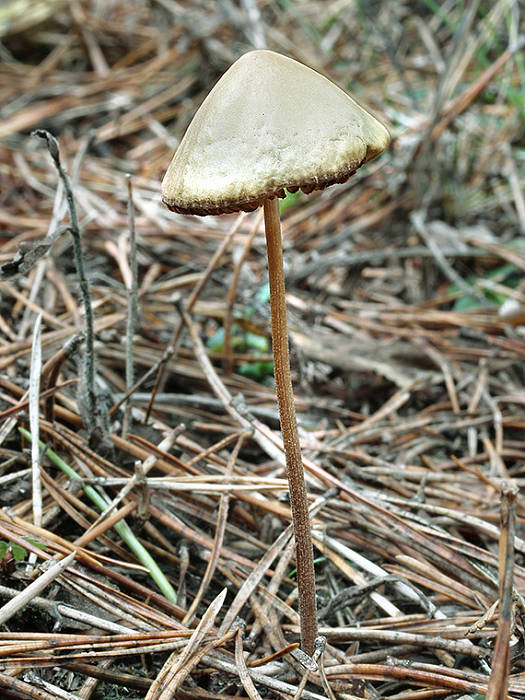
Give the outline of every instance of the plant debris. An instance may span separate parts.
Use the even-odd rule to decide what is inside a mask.
[[[525,503],[525,351],[524,34],[518,3],[354,3],[343,0],[189,0],[59,2],[7,0],[0,9],[0,629],[0,696],[19,698],[271,698],[338,699],[485,696],[491,700],[525,697]],[[282,211],[294,392],[310,502],[320,617],[319,646],[311,658],[300,651],[293,537],[271,363],[271,341],[264,234],[259,213],[200,218],[172,214],[161,204],[160,181],[184,130],[213,83],[239,55],[256,47],[290,55],[325,74],[373,109],[392,131],[391,149],[341,186],[308,196],[289,194]],[[71,234],[78,225],[86,282],[77,277]],[[88,283],[93,331],[91,341],[80,286]],[[54,134],[58,150],[53,157],[33,132]],[[71,202],[56,162],[67,175],[78,221],[70,220]],[[93,363],[94,390],[85,363]]]

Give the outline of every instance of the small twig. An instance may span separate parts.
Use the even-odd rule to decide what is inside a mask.
[[[255,49],[265,49],[267,46],[265,35],[265,25],[262,19],[261,10],[256,0],[241,0],[241,3],[246,13],[248,22],[242,22],[242,27],[251,43]]]
[[[464,111],[494,77],[504,66],[514,54],[522,49],[525,43],[525,37],[520,37],[516,42],[499,56],[483,73],[456,98],[445,107],[445,113],[441,121],[434,126],[430,134],[430,138],[434,140],[438,138],[454,118]]]
[[[36,697],[40,700],[57,700],[55,694],[52,695],[42,690],[36,690],[33,685],[16,678],[9,674],[0,673],[0,689],[3,689],[10,694],[5,697],[26,698],[34,698]]]
[[[285,548],[284,548],[277,564],[274,569],[274,573],[270,581],[266,586],[266,595],[274,597],[277,596],[278,591],[284,579],[287,575],[290,568],[290,562],[295,552],[295,543],[291,539]],[[262,626],[259,620],[255,620],[250,631],[249,640],[253,642],[256,640],[261,631]],[[278,613],[275,609],[269,608],[267,614],[270,620],[270,624],[274,624],[275,628],[279,628],[279,620]]]
[[[324,666],[324,658],[327,642],[327,638],[320,634],[316,639],[316,648],[315,652],[318,657],[317,662],[322,684],[330,700],[337,700],[329,683]]]
[[[243,647],[244,625],[239,625],[236,632],[235,641],[235,660],[240,680],[246,693],[251,700],[262,700],[249,673],[244,656]]]
[[[247,411],[240,412],[238,405],[234,405],[233,397],[223,383],[212,364],[208,356],[190,315],[185,310],[179,309],[180,312],[190,335],[194,352],[197,359],[207,380],[215,393],[222,403],[225,409],[234,420],[241,425],[244,430],[251,431],[253,428],[254,422],[246,415]],[[284,464],[284,458],[283,449],[275,446],[270,439],[263,435],[261,431],[254,429],[254,438],[270,458],[275,459],[282,465]]]
[[[85,371],[87,418],[89,432],[92,433],[97,425],[97,412],[95,386],[95,362],[94,339],[94,327],[90,288],[85,271],[80,232],[75,202],[68,177],[60,162],[60,155],[58,142],[54,136],[46,130],[39,129],[33,132],[34,135],[45,140],[49,151],[65,190],[70,218],[70,231],[72,235],[75,261],[84,309],[86,330]]]
[[[497,635],[494,650],[491,673],[486,696],[486,700],[504,700],[507,696],[510,670],[509,663],[509,646],[511,631],[514,567],[514,540],[516,509],[516,502],[519,492],[517,485],[511,481],[502,483],[501,494],[501,530],[499,548],[499,592],[500,610]]]
[[[45,404],[45,417],[47,421],[53,422],[56,383],[63,366],[67,360],[77,349],[84,340],[85,336],[83,332],[77,332],[75,335],[68,339],[62,348],[52,357],[48,360],[42,368],[41,379],[42,384],[46,380],[46,394],[49,394]]]
[[[126,362],[125,366],[126,386],[127,393],[134,386],[134,369],[133,360],[134,338],[137,325],[138,303],[138,267],[135,222],[135,216],[133,200],[133,189],[131,175],[126,175],[128,195],[128,218],[129,238],[130,242],[129,247],[129,261],[131,273],[130,287],[128,290],[128,310],[126,334]],[[128,401],[122,424],[122,435],[125,435],[128,429],[130,413],[130,405]]]
[[[76,551],[72,553],[52,565],[32,583],[23,590],[0,609],[0,624],[4,624],[15,614],[29,603],[34,597],[40,593],[54,581],[73,561],[76,555]]]
[[[25,392],[19,402],[4,411],[0,412],[0,420],[13,415],[25,409],[29,405],[28,392]],[[59,385],[50,388],[40,393],[40,398],[43,399],[51,396],[62,389],[75,384],[78,383],[78,379],[74,378],[75,379],[70,379]],[[6,426],[2,426],[2,435]]]
[[[137,484],[135,491],[137,495],[137,503],[136,518],[140,528],[142,528],[149,518],[150,492],[145,475],[143,464],[140,460],[135,460],[135,476]]]
[[[40,392],[40,382],[42,358],[41,333],[42,316],[38,315],[34,324],[30,371],[29,396],[29,410],[30,428],[32,437],[31,450],[33,523],[39,528],[42,523],[42,489],[40,468],[41,460],[39,445],[39,414]],[[30,555],[30,565],[34,565],[37,557]]]
[[[399,644],[410,644],[415,647],[446,651],[454,655],[460,654],[476,658],[483,658],[488,655],[488,650],[473,644],[468,640],[448,639],[444,637],[392,630],[321,626],[320,634],[325,635],[330,642],[354,641],[380,641],[390,645]]]

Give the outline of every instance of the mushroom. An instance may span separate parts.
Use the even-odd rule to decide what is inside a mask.
[[[162,183],[162,199],[168,208],[178,213],[204,215],[251,211],[263,205],[267,245],[275,379],[286,462],[295,539],[302,651],[312,655],[317,632],[314,566],[307,496],[295,412],[290,372],[279,203],[286,190],[309,192],[345,181],[362,165],[378,155],[388,146],[390,138],[385,127],[347,94],[319,73],[292,59],[268,50],[256,50],[245,54],[235,62],[215,85],[193,118],[169,166]]]

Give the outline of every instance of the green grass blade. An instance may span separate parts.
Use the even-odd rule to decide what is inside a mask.
[[[176,594],[172,586],[155,561],[124,520],[120,520],[113,527],[141,563],[149,572],[151,576],[165,597],[172,602],[176,604]],[[46,447],[43,442],[39,441],[40,449],[46,448],[45,454],[50,460],[56,466],[72,479],[82,480],[76,471],[51,449]],[[89,485],[83,485],[83,490],[85,494],[100,511],[104,511],[110,503],[95,489]],[[19,432],[31,443],[31,433],[19,426]]]

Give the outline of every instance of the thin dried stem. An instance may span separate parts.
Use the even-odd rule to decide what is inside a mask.
[[[64,188],[70,217],[70,230],[72,236],[75,262],[84,310],[86,330],[85,369],[85,379],[86,407],[88,428],[91,434],[97,425],[97,406],[95,386],[95,364],[93,311],[89,281],[86,276],[79,224],[74,196],[67,174],[62,166],[60,159],[60,152],[58,142],[52,134],[45,130],[38,130],[33,133],[46,141],[50,153]]]
[[[279,207],[279,200],[275,198],[264,202],[264,215],[267,246],[272,324],[272,338],[274,361],[274,370],[288,477],[296,547],[297,575],[299,594],[299,609],[301,621],[301,642],[303,650],[311,656],[314,652],[317,629],[317,619],[315,577],[310,519],[308,509],[308,503],[291,380],[286,311],[285,286]]]

